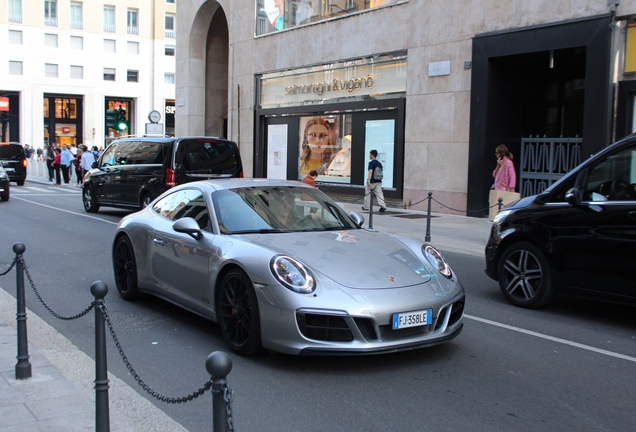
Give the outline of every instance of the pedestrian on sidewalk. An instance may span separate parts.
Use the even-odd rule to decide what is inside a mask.
[[[55,150],[55,154],[52,166],[55,172],[55,175],[56,181],[55,185],[61,185],[61,154],[62,152],[60,148],[56,148]]]
[[[513,160],[513,156],[505,144],[501,144],[494,150],[497,158],[497,166],[493,172],[494,182],[494,189],[511,192],[515,192],[516,180],[516,174],[512,160]]]
[[[77,153],[74,158],[72,162],[72,164],[75,169],[75,171],[77,179],[77,186],[81,186],[83,177],[82,174],[81,162],[83,151],[82,153],[81,147],[77,149]]]
[[[82,182],[83,184],[83,178],[86,173],[92,168],[92,164],[96,161],[94,155],[91,151],[88,151],[88,147],[84,146],[80,162],[82,173],[81,171]]]
[[[65,145],[63,150],[61,154],[61,166],[63,178],[65,184],[70,184],[70,178],[72,173],[70,171],[73,159],[74,159],[72,152],[70,150],[68,145]]]
[[[365,188],[364,204],[361,209],[366,211],[370,209],[370,196],[372,190],[377,198],[380,208],[380,212],[386,211],[386,205],[382,189],[383,167],[381,163],[376,159],[378,153],[375,149],[370,151],[369,157],[370,161],[368,165],[367,180]]]
[[[311,186],[316,187],[316,184],[315,179],[318,175],[317,171],[315,170],[311,170],[307,176],[302,180],[302,182],[310,185]]]
[[[48,171],[49,177],[49,181],[53,181],[54,177],[55,170],[54,165],[54,161],[56,154],[56,153],[53,146],[51,145],[46,145],[45,148],[45,158],[46,164]]]

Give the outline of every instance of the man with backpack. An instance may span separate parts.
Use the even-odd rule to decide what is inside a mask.
[[[368,166],[368,170],[367,181],[365,187],[364,205],[362,206],[362,210],[368,211],[370,207],[370,196],[372,190],[374,193],[380,206],[380,212],[386,211],[386,206],[382,190],[383,168],[382,164],[376,160],[378,154],[377,150],[371,150],[369,155],[370,159]]]

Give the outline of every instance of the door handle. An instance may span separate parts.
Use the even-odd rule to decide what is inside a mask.
[[[631,219],[636,219],[636,211],[630,211],[632,212],[628,212],[628,217]]]
[[[153,241],[156,245],[161,246],[165,245],[164,244],[163,239],[159,238],[154,238]]]

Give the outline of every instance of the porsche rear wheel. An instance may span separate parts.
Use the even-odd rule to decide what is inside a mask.
[[[140,298],[137,281],[137,275],[136,262],[133,248],[130,241],[127,236],[121,236],[116,243],[113,252],[113,265],[117,289],[121,297],[127,300],[136,300]]]
[[[224,338],[232,350],[238,354],[248,356],[257,354],[262,351],[260,321],[260,317],[257,299],[253,286],[247,274],[239,269],[233,269],[225,275],[217,292],[217,317]]]

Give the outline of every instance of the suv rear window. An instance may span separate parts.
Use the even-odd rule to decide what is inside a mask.
[[[22,146],[13,144],[8,145],[0,145],[0,159],[5,160],[14,160],[18,161],[22,158],[24,154],[24,150]]]
[[[224,174],[232,176],[236,174],[240,169],[238,159],[238,147],[233,142],[207,139],[184,139],[179,142],[175,158],[176,166],[177,171],[184,172],[191,174]]]

